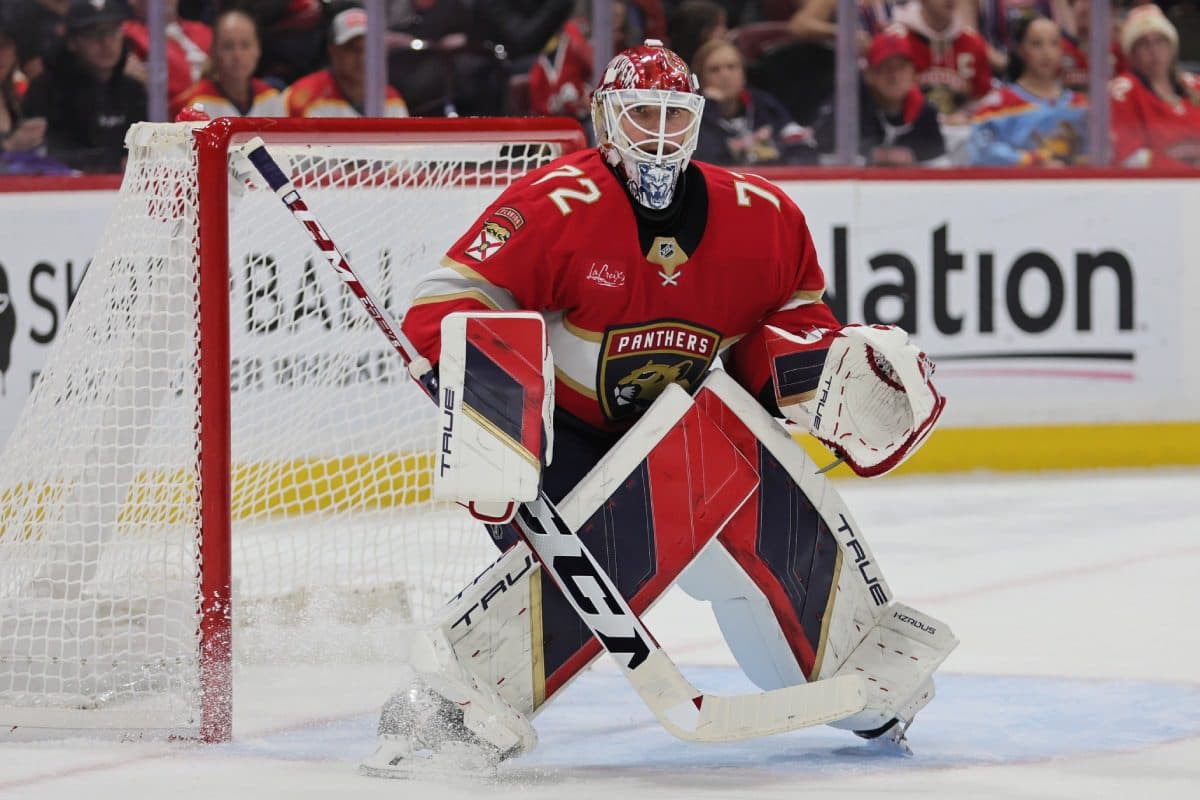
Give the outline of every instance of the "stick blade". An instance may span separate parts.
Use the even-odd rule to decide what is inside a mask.
[[[663,710],[655,709],[661,723],[674,735],[687,741],[706,742],[735,741],[763,737],[836,721],[862,710],[866,702],[866,691],[862,678],[856,675],[846,675],[776,690],[736,696],[702,695],[692,701]]]

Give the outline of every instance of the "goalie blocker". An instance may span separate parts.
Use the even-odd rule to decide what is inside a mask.
[[[511,520],[517,502],[533,501],[539,494],[542,466],[550,464],[553,450],[554,369],[542,316],[532,312],[490,312],[485,314],[460,312],[447,315],[441,323],[441,354],[436,396],[441,409],[440,449],[434,469],[433,495],[439,499],[456,501],[468,507],[472,514],[489,524]]]
[[[732,652],[749,679],[765,690],[825,681],[832,693],[821,701],[838,712],[823,714],[817,706],[795,712],[869,736],[885,732],[899,741],[914,715],[933,697],[931,675],[958,642],[944,623],[896,602],[856,522],[833,487],[776,421],[725,373],[712,371],[693,397],[670,386],[632,430],[608,451],[558,505],[564,519],[597,556],[635,612],[644,613],[675,581],[692,596],[710,602]],[[600,645],[543,572],[524,543],[517,543],[448,605],[437,624],[415,634],[414,652],[438,652],[442,657],[418,663],[383,712],[380,751],[363,766],[373,774],[408,774],[417,752],[442,750],[444,739],[435,732],[451,727],[494,761],[527,751],[537,739],[528,721],[602,651]],[[835,697],[846,676],[861,676],[866,702]]]

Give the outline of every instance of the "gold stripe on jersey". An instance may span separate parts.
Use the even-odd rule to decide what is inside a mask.
[[[445,294],[435,294],[415,298],[412,302],[413,306],[463,299],[473,299],[477,300],[493,310],[504,310],[481,291],[476,289],[469,289],[462,291]]]
[[[597,395],[594,390],[574,380],[560,368],[556,367],[555,372],[556,378],[572,390],[593,400],[597,400]]]
[[[564,329],[575,337],[589,341],[598,343],[603,340],[603,333],[591,331],[583,328],[569,321],[564,315],[562,319],[562,324]]]
[[[444,256],[441,261],[439,266],[449,269],[470,280],[486,283],[491,283],[483,275],[471,267],[448,256]]]
[[[418,283],[413,292],[414,305],[472,296],[478,297],[488,307],[495,310],[513,310],[519,307],[512,295],[506,290],[493,284],[473,269],[449,259],[443,259],[441,265],[430,273]]]
[[[747,334],[743,333],[732,336],[723,338],[718,345],[718,353],[723,353],[725,352],[743,338]]]
[[[777,310],[784,311],[815,304],[820,303],[824,292],[824,288],[816,290],[800,290],[793,294],[790,300]]]
[[[565,312],[543,312],[548,340],[557,370],[571,380],[573,386],[593,386],[600,355],[601,343],[575,334],[576,329],[586,335],[588,332],[575,326],[569,326],[565,321]],[[586,392],[591,397],[595,397],[594,388]]]

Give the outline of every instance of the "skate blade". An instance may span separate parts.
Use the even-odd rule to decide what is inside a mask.
[[[886,733],[873,739],[867,740],[866,744],[872,750],[882,755],[905,757],[913,757],[913,752],[903,731],[899,736],[893,737]]]
[[[404,780],[460,780],[467,783],[492,780],[497,776],[499,766],[494,756],[477,747],[462,743],[447,743],[436,753],[426,751],[413,753],[407,756],[389,761],[368,759],[359,764],[359,774],[369,777]]]

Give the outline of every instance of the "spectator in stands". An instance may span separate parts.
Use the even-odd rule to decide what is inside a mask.
[[[72,0],[66,18],[66,47],[29,86],[23,101],[23,112],[26,117],[43,117],[47,119],[46,142],[48,155],[76,169],[91,172],[120,172],[124,162],[124,137],[129,125],[146,117],[146,94],[143,85],[123,72],[124,42],[121,25],[127,15],[119,0]]]
[[[71,0],[20,0],[11,8],[9,20],[11,34],[17,45],[20,70],[30,81],[40,74],[49,60],[61,49],[65,33],[65,16]]]
[[[947,124],[960,124],[969,121],[969,107],[990,92],[992,75],[985,42],[977,32],[962,25],[956,15],[956,0],[914,0],[896,10],[894,18],[908,30],[917,74],[918,85],[941,114],[948,115]]]
[[[179,106],[175,99],[200,78],[211,48],[212,31],[205,23],[179,19],[177,13],[178,0],[161,0],[164,4],[167,72],[167,91],[173,105]],[[146,84],[148,80],[145,64],[149,56],[150,35],[146,25],[146,17],[150,0],[126,0],[134,15],[123,24],[129,51],[128,73]]]
[[[493,115],[506,113],[510,77],[527,75],[541,50],[559,33],[573,12],[574,0],[401,0],[391,0],[388,7],[389,35],[389,77],[399,87],[416,115]]]
[[[1121,28],[1120,44],[1129,66],[1128,71],[1121,73],[1110,85],[1114,161],[1127,166],[1200,167],[1200,80],[1194,75],[1182,71],[1178,65],[1178,35],[1174,26],[1155,5],[1145,5],[1132,9]]]
[[[362,8],[354,7],[342,11],[333,18],[330,28],[328,49],[329,67],[299,79],[284,92],[283,99],[286,115],[293,117],[358,117],[364,115],[365,93],[364,67],[367,14]],[[396,90],[387,86],[383,113],[384,117],[404,117],[409,115],[404,101]]]
[[[648,37],[666,41],[667,35],[667,17],[662,0],[613,0],[614,36],[613,52],[618,52],[629,47],[639,45]]]
[[[221,10],[228,10],[221,7],[232,5],[222,0],[179,0],[177,9],[179,17],[190,20],[199,21],[214,27],[216,18]]]
[[[1008,57],[1008,66],[1014,82],[996,89],[982,101],[973,121],[968,147],[969,163],[988,166],[1031,166],[1065,167],[1079,162],[1086,156],[1087,101],[1085,96],[1065,88],[1062,83],[1063,55],[1061,30],[1053,20],[1035,17],[1018,20],[1014,25],[1012,45]]]
[[[325,47],[327,21],[322,0],[224,0],[222,6],[226,9],[240,9],[252,15],[257,23],[262,49],[259,71],[259,76],[279,88],[286,87],[301,77],[324,66],[326,56]]]
[[[47,121],[40,117],[25,119],[21,113],[21,99],[25,89],[25,81],[17,78],[17,46],[8,28],[0,20],[0,154],[29,151],[42,146]]]
[[[487,115],[503,114],[506,107],[507,74],[494,46],[473,38],[474,27],[472,9],[465,0],[390,0],[388,7],[389,37],[388,75],[391,82],[398,87],[413,114],[418,116]]]
[[[671,48],[690,65],[695,54],[699,47],[708,41],[725,38],[728,32],[725,9],[711,0],[684,0],[668,18],[668,41]]]
[[[703,44],[693,56],[693,66],[706,99],[695,158],[705,162],[727,165],[816,164],[817,154],[811,132],[794,121],[779,101],[764,92],[747,87],[742,55],[732,43],[720,39]]]
[[[1063,62],[1062,81],[1065,88],[1077,91],[1087,91],[1089,83],[1089,67],[1088,56],[1090,29],[1090,0],[1066,0],[1069,5],[1069,12],[1063,20],[1056,19],[1062,32],[1063,50]],[[1115,40],[1112,47],[1118,47]]]
[[[788,20],[788,30],[799,41],[818,43],[831,46],[837,41],[837,13],[838,0],[807,0]],[[873,36],[885,28],[891,21],[893,3],[889,0],[858,0],[859,17],[858,42],[860,53],[865,53]]]
[[[864,72],[860,104],[859,154],[866,164],[874,166],[942,166],[946,161],[946,144],[939,124],[937,110],[924,96],[917,84],[912,40],[901,26],[893,26],[873,37],[867,52],[867,67]],[[821,152],[832,151],[835,143],[834,110],[831,104],[824,109],[815,126],[815,135]]]
[[[235,9],[222,12],[214,21],[211,58],[204,77],[176,98],[171,109],[171,117],[176,116],[181,108],[188,106],[198,107],[211,118],[226,116],[284,116],[282,98],[279,92],[269,84],[253,77],[261,54],[261,50],[255,20],[247,12]]]
[[[508,60],[516,65],[516,72],[526,72],[536,56],[563,27],[572,14],[574,6],[573,0],[489,0],[482,2],[474,2],[472,38],[478,41],[490,41],[503,46]]]
[[[588,83],[591,79],[593,50],[578,22],[569,20],[560,34],[553,38],[536,60],[529,72],[530,112],[539,115],[567,115],[583,121],[589,117],[591,88]]]
[[[1004,74],[1008,68],[1009,50],[1015,46],[1014,40],[1017,27],[1020,23],[1034,18],[1047,17],[1062,25],[1071,14],[1070,5],[1071,0],[958,0],[958,16],[963,26],[978,31],[987,43],[989,62],[995,74]]]

